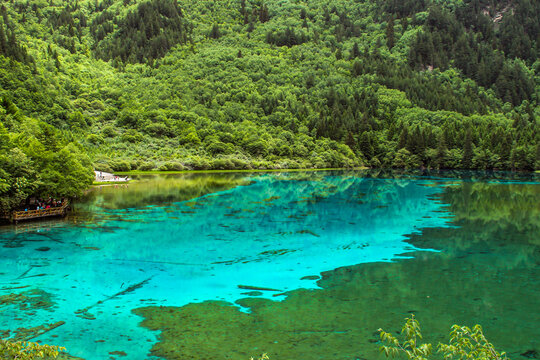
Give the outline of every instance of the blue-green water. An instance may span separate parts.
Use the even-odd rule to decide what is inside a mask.
[[[476,199],[460,199],[452,204],[442,196],[473,181],[448,177],[406,175],[398,177],[361,172],[329,172],[323,173],[237,174],[224,178],[207,174],[161,178],[144,178],[128,187],[97,188],[81,203],[77,204],[75,215],[68,220],[6,229],[0,232],[0,296],[35,289],[42,290],[51,295],[52,307],[29,309],[16,304],[0,304],[0,330],[26,328],[63,320],[65,324],[35,339],[46,343],[61,344],[73,355],[89,359],[110,359],[109,352],[124,351],[130,359],[147,359],[158,334],[139,326],[142,319],[132,313],[133,309],[145,306],[178,306],[210,300],[220,300],[233,303],[250,295],[280,301],[287,298],[285,292],[297,289],[318,289],[317,276],[322,272],[360,263],[390,263],[421,254],[408,240],[411,236],[422,239],[422,229],[452,229],[460,227],[451,208]],[[510,182],[515,186],[533,187],[533,197],[538,194],[538,183],[533,177]],[[439,243],[421,243],[424,251],[453,251]],[[475,181],[488,186],[495,179],[488,178]],[[522,226],[536,226],[534,217]],[[250,307],[238,307],[249,314]],[[273,289],[258,291],[251,287]],[[506,178],[494,182],[506,184]]]

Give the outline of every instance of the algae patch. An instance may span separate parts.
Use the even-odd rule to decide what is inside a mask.
[[[52,300],[52,295],[42,290],[38,289],[33,289],[18,293],[13,293],[5,295],[0,295],[0,309],[6,306],[15,305],[19,310],[26,311],[41,309],[49,309],[55,304]]]

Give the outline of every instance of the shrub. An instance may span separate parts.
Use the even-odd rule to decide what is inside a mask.
[[[155,164],[152,162],[144,162],[139,165],[137,169],[143,171],[149,171],[155,169]]]
[[[65,348],[56,346],[46,345],[42,345],[30,342],[14,342],[0,339],[0,359],[14,359],[27,360],[43,358],[49,359],[52,358],[54,359],[58,357],[60,351],[65,351]]]
[[[196,170],[206,170],[210,169],[211,165],[208,159],[196,156],[187,161],[190,167]]]
[[[131,169],[131,165],[128,161],[124,160],[110,160],[108,164],[113,171],[130,171]]]
[[[179,137],[179,141],[181,144],[192,145],[200,145],[201,143],[201,141],[198,135],[195,131],[192,131],[185,135],[186,136]]]
[[[103,163],[99,162],[94,164],[94,169],[98,171],[107,172],[112,172],[113,170],[109,165],[108,163]]]
[[[397,168],[403,168],[405,169],[416,168],[420,166],[420,162],[417,156],[412,154],[406,149],[402,147],[396,154],[394,159],[392,163],[392,167]]]
[[[257,360],[269,360],[269,358],[266,353],[265,353],[261,355]],[[250,360],[255,360],[252,356]]]
[[[379,159],[377,157],[373,157],[369,162],[369,166],[373,168],[379,168],[381,167],[381,163]]]
[[[151,123],[144,128],[145,132],[154,137],[170,136],[174,136],[171,130],[165,124],[161,123]]]
[[[136,160],[132,159],[130,160],[129,161],[131,170],[133,170],[137,169],[142,162],[142,160],[138,159]]]
[[[123,110],[118,116],[116,120],[116,123],[120,126],[133,129],[139,127],[142,123],[143,121],[142,116],[140,113],[127,110]]]
[[[105,126],[101,131],[102,135],[106,137],[112,137],[110,138],[117,136],[117,132],[114,127],[110,126]]]
[[[94,145],[99,145],[104,143],[104,141],[103,137],[100,136],[95,134],[91,134],[86,137],[86,140],[90,143]]]
[[[453,325],[450,334],[450,340],[449,344],[438,343],[438,352],[443,354],[444,359],[496,360],[507,360],[506,354],[497,352],[492,344],[488,342],[484,335],[480,325],[476,325],[471,329],[465,326]],[[432,353],[432,345],[428,343],[419,345],[418,341],[422,336],[419,323],[412,314],[411,318],[406,318],[406,322],[403,327],[401,333],[406,339],[402,342],[393,335],[384,331],[379,329],[381,340],[389,345],[381,345],[381,352],[384,352],[387,357],[395,357],[402,353],[407,358],[411,360],[428,360]]]
[[[220,141],[212,141],[206,146],[206,150],[211,154],[213,155],[220,154],[230,154],[235,151],[234,150],[234,146],[231,144],[226,144]]]
[[[232,157],[230,159],[233,164],[233,169],[243,170],[250,169],[252,169],[251,168],[250,164],[246,161],[245,160]]]
[[[161,171],[181,171],[185,169],[184,167],[181,163],[177,162],[167,162],[158,167],[158,170]]]
[[[211,169],[216,170],[229,170],[234,169],[234,164],[230,159],[226,158],[222,158],[218,159],[214,159],[211,163]]]
[[[251,154],[257,156],[257,155],[266,156],[269,152],[268,148],[268,144],[264,140],[258,139],[256,139],[250,142],[249,142],[245,145],[245,149]]]
[[[137,143],[143,140],[143,135],[137,131],[133,129],[128,129],[121,137],[122,141],[125,142],[133,143]]]
[[[285,159],[278,164],[280,168],[287,169],[296,169],[300,168],[300,164],[294,160],[289,159]]]

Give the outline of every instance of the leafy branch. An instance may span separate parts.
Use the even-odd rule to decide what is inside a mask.
[[[462,360],[508,360],[505,352],[498,353],[490,342],[486,338],[480,325],[476,325],[471,329],[465,326],[453,325],[450,334],[450,340],[449,344],[438,343],[438,353],[442,353],[445,360],[451,359]],[[432,352],[432,345],[428,343],[418,345],[418,339],[422,339],[421,330],[418,322],[412,314],[411,318],[406,318],[406,322],[403,327],[401,333],[406,339],[402,342],[395,336],[389,333],[379,329],[381,340],[388,345],[381,346],[381,352],[384,352],[387,357],[396,357],[403,353],[409,360],[428,360]]]
[[[0,339],[0,358],[3,359],[24,360],[45,359],[56,359],[61,351],[67,350],[63,347],[47,345],[42,345],[31,342],[16,342]]]

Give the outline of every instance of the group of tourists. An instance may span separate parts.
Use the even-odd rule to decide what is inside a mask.
[[[25,211],[32,210],[43,210],[53,208],[62,207],[64,200],[63,198],[59,200],[50,197],[46,200],[40,199],[35,200],[34,204],[25,207]]]

